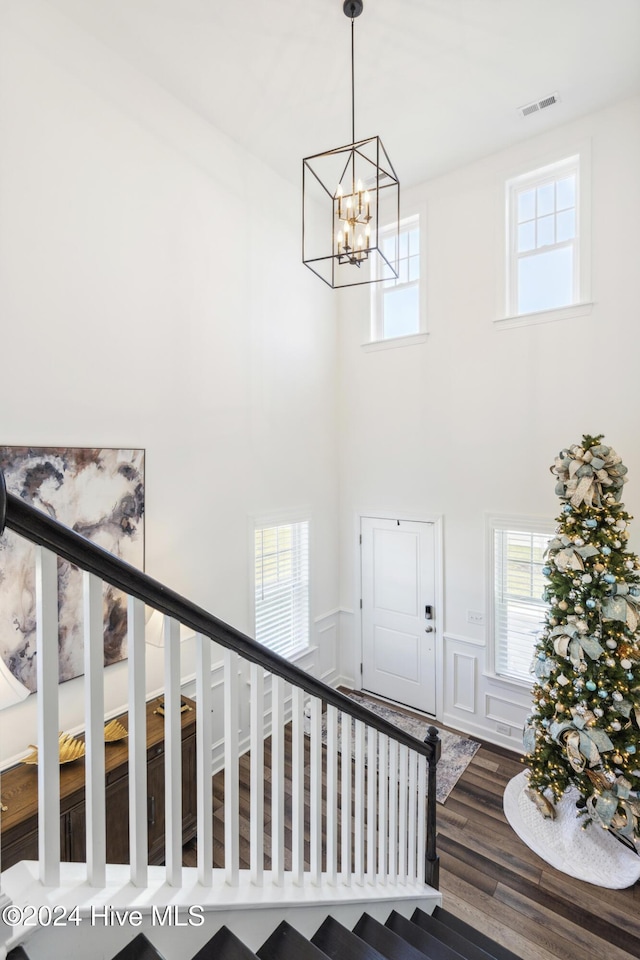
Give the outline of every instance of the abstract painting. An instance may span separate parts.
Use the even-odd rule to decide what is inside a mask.
[[[144,567],[144,451],[132,449],[0,447],[0,468],[4,473],[8,491],[140,569]],[[14,677],[31,691],[36,690],[36,635],[35,546],[10,531],[0,537],[0,656]],[[84,673],[84,653],[82,611],[82,573],[76,566],[58,558],[59,681],[63,682]],[[121,592],[104,583],[103,592],[105,666],[126,658],[126,598]]]

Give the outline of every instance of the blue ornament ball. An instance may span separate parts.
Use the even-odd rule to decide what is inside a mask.
[[[564,513],[568,514],[572,512],[572,506],[567,503],[563,505],[562,510]]]
[[[588,598],[586,601],[586,606],[591,609],[594,609],[597,605],[596,601],[592,598]]]
[[[630,671],[628,672],[627,672],[626,676],[628,680],[633,680],[634,676],[632,672]]]
[[[625,746],[625,750],[628,754],[632,754],[632,755],[636,753],[636,747],[634,744],[630,744]]]
[[[609,693],[605,690],[599,690],[598,692],[598,696],[602,699],[606,699]]]
[[[616,577],[612,574],[605,574],[603,579],[608,583],[612,584],[615,583]]]
[[[640,596],[640,590],[637,586],[632,586],[629,591],[631,595],[636,596]]]
[[[585,520],[585,526],[589,528],[596,528],[597,526],[597,520],[593,518],[589,518]]]
[[[590,680],[586,682],[586,688],[591,691],[594,691],[596,688],[596,684],[594,681]]]
[[[606,546],[603,546],[601,551],[603,555],[608,556],[611,552],[611,548],[605,545]]]
[[[543,575],[548,576],[551,574],[551,567],[550,567],[546,565],[542,568],[542,571]]]

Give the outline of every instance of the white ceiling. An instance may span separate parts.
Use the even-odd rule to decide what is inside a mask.
[[[355,23],[356,57],[356,138],[380,135],[403,185],[419,182],[640,91],[640,0],[364,0],[364,13]],[[299,182],[302,157],[350,142],[350,22],[343,13],[340,0],[51,0],[48,1],[216,126],[290,180]],[[562,102],[524,120],[517,114],[517,107],[558,91]]]

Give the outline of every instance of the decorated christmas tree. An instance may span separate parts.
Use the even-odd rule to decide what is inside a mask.
[[[640,561],[627,547],[630,516],[620,500],[627,471],[616,452],[602,441],[602,436],[584,436],[582,443],[561,451],[550,471],[557,477],[556,493],[563,503],[554,539],[550,542],[543,571],[548,579],[544,598],[549,604],[544,628],[537,642],[533,670],[535,677],[532,712],[526,725],[524,741],[528,767],[528,791],[545,815],[554,816],[554,804],[571,787],[576,787],[578,814],[610,830],[631,847],[640,840]]]

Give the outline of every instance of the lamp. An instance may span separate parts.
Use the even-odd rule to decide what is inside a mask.
[[[164,614],[146,605],[145,610],[145,643],[152,646],[160,647],[164,647]],[[180,624],[180,643],[192,637],[195,636],[195,632],[190,628]]]
[[[30,694],[29,689],[20,682],[10,671],[2,659],[0,657],[0,710],[10,707],[26,699]]]
[[[9,670],[1,657],[0,660],[0,711],[21,702],[29,696],[30,692]],[[7,812],[7,807],[0,801],[0,812]]]
[[[363,12],[363,0],[344,0],[343,11],[351,21],[351,69],[352,143],[303,159],[303,263],[333,288],[357,285],[394,279],[398,277],[400,187],[398,179],[379,136],[355,141],[355,126],[354,20]]]

